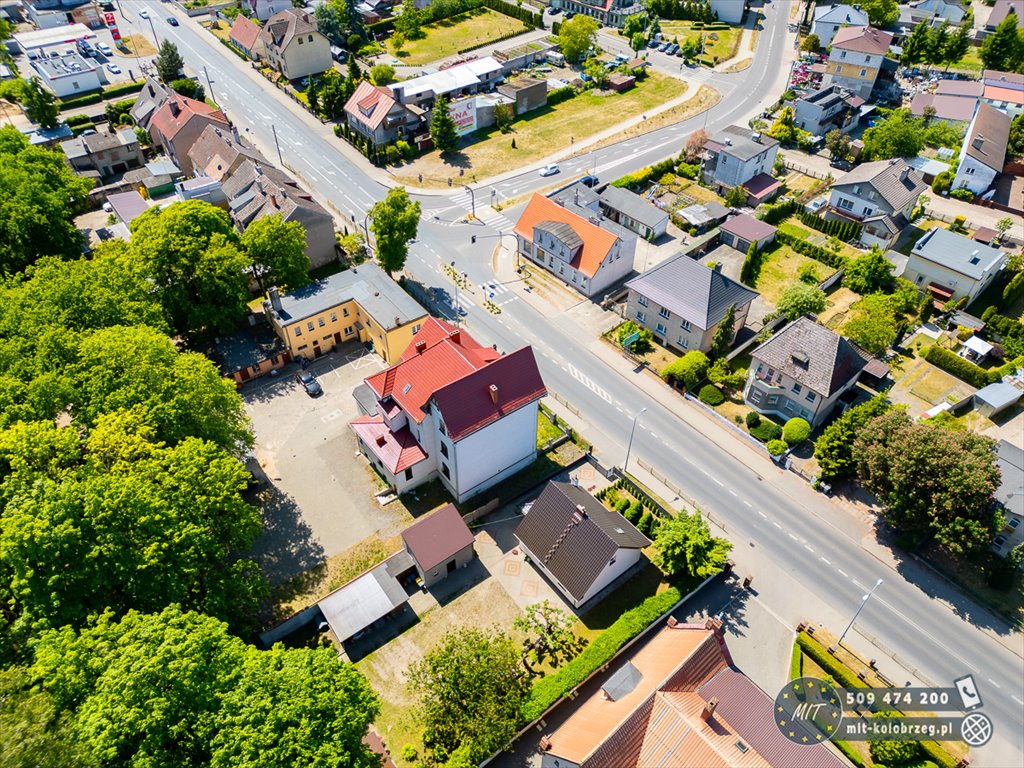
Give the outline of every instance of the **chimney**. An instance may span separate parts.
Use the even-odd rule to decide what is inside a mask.
[[[713,271],[721,273],[722,265],[720,262],[716,262],[713,267]]]
[[[417,354],[422,354],[425,350],[427,345],[425,341],[419,340],[415,342],[415,350]]]
[[[577,206],[579,205],[579,191],[578,186],[574,186],[574,201]]]
[[[972,140],[972,145],[974,149],[981,150],[984,143],[984,137],[980,134]]]
[[[277,200],[276,195],[272,194],[270,196],[270,201],[272,206],[276,208],[277,206]]]
[[[169,103],[170,110],[173,116],[176,117],[179,115],[181,110],[179,102],[176,100],[171,100]]]
[[[386,437],[382,434],[383,435],[378,435],[375,442],[376,442],[377,446],[383,446],[386,442]]]
[[[714,714],[716,708],[718,703],[718,697],[712,697],[705,705],[701,713],[700,717],[703,722],[708,722]]]
[[[271,286],[268,292],[272,308],[278,312],[282,311],[282,304],[278,288],[275,286]]]
[[[499,391],[497,385],[491,384],[489,387],[489,392],[491,400],[494,405],[498,405],[498,397]]]
[[[460,332],[457,328],[449,334],[449,338],[452,342],[456,344],[460,344],[461,336]]]
[[[906,180],[909,175],[910,170],[909,166],[906,166],[902,169],[899,177],[901,181]]]

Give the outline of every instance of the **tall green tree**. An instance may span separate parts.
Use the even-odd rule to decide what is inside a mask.
[[[654,545],[657,550],[653,562],[664,573],[670,576],[686,575],[701,579],[706,578],[722,568],[732,545],[728,540],[713,536],[707,523],[698,510],[691,514],[682,513],[670,519],[662,521],[656,530]]]
[[[410,688],[419,700],[419,710],[425,725],[425,739],[435,745],[437,759],[444,760],[461,745],[476,764],[504,745],[516,731],[520,722],[522,704],[527,692],[526,679],[515,642],[500,629],[482,630],[470,626],[449,631],[437,647],[410,668],[408,675]]]
[[[403,186],[390,189],[385,199],[374,204],[370,211],[370,220],[376,243],[377,259],[381,267],[390,275],[403,268],[408,252],[408,243],[416,237],[421,211],[420,202],[412,202]]]
[[[339,8],[339,3],[332,1],[324,2],[316,6],[314,10],[314,17],[317,23],[317,29],[335,44],[342,46],[346,44],[346,14],[343,6]]]
[[[1001,515],[994,508],[993,495],[1000,483],[1000,472],[996,464],[995,440],[967,431],[952,431],[931,424],[915,422],[901,409],[893,409],[868,423],[861,431],[854,445],[859,477],[868,489],[878,497],[884,519],[900,531],[921,536],[934,535],[938,544],[957,556],[985,549],[1002,523]]]
[[[907,66],[912,66],[926,61],[929,49],[930,39],[929,22],[921,21],[915,27],[904,43],[900,59],[901,63]]]
[[[728,308],[719,325],[713,337],[711,347],[709,351],[709,358],[713,360],[726,357],[731,349],[735,333],[736,304],[732,304]]]
[[[160,46],[159,51],[154,63],[159,79],[163,82],[169,84],[181,78],[184,67],[184,62],[175,43],[165,38]]]
[[[842,334],[873,354],[882,356],[895,341],[899,331],[896,312],[890,297],[883,294],[876,293],[864,297],[853,305],[850,318],[842,325]]]
[[[43,256],[71,258],[82,254],[82,239],[72,218],[85,209],[88,192],[93,185],[91,181],[79,177],[71,171],[60,152],[30,145],[25,136],[12,126],[0,127],[0,273],[13,274],[19,272]]]
[[[205,89],[203,85],[194,79],[186,77],[182,77],[174,80],[170,83],[172,89],[178,94],[200,101],[205,101]]]
[[[825,145],[833,158],[841,160],[844,160],[850,156],[851,140],[849,135],[838,129],[833,129],[826,134],[825,139]]]
[[[864,131],[863,138],[865,148],[871,159],[875,160],[896,157],[912,157],[919,153],[924,144],[923,121],[914,118],[908,109],[897,109],[884,120]]]
[[[131,251],[140,261],[141,268],[154,280],[158,296],[175,330],[182,334],[205,335],[232,328],[243,315],[248,297],[245,273],[249,265],[245,256],[237,247],[238,238],[226,212],[203,201],[185,201],[162,208],[150,208],[131,223],[132,234]]]
[[[871,26],[883,28],[888,27],[896,23],[899,17],[899,8],[897,0],[861,0],[859,5],[868,15]]]
[[[454,150],[458,143],[458,131],[454,120],[450,113],[449,106],[449,99],[445,96],[438,96],[432,109],[430,123],[430,135],[435,147],[444,155]]]
[[[552,666],[557,666],[576,655],[586,642],[573,633],[572,628],[576,620],[572,615],[552,604],[546,599],[540,603],[535,603],[528,606],[524,615],[517,617],[513,625],[524,633],[522,661],[525,669],[532,676],[538,676],[543,673],[534,666],[543,664],[549,660]]]
[[[596,45],[596,36],[600,26],[596,19],[581,14],[575,16],[570,20],[561,23],[558,34],[559,46],[562,53],[568,61],[577,62],[590,47]]]
[[[980,56],[985,68],[1009,72],[1014,72],[1019,69],[1024,58],[1024,39],[1017,29],[1018,21],[1016,13],[1011,11],[997,27],[995,31],[985,39],[981,46]]]
[[[945,55],[951,34],[951,25],[948,19],[944,19],[940,26],[931,28],[929,32],[927,49],[926,54],[926,62],[933,65],[940,64],[945,61]]]
[[[964,23],[959,26],[947,39],[942,56],[942,61],[946,66],[946,70],[951,65],[960,62],[966,55],[970,49],[971,41],[970,35],[971,31],[969,24]]]
[[[293,289],[309,282],[310,263],[306,254],[307,238],[305,229],[296,221],[284,222],[280,214],[260,218],[250,224],[241,237],[241,248],[251,265],[252,274],[259,284],[261,292],[271,285]]]
[[[7,768],[76,768],[85,764],[68,726],[67,720],[61,718],[51,695],[40,688],[27,668],[19,666],[0,669],[0,734],[4,735],[0,748],[0,764]]]
[[[38,77],[32,76],[20,90],[21,103],[29,120],[40,125],[43,129],[53,129],[59,124],[59,109],[54,94],[44,86]]]
[[[885,257],[880,249],[874,247],[867,253],[859,255],[849,261],[844,269],[843,284],[858,294],[865,295],[878,292],[892,285],[893,281],[893,266]]]
[[[422,27],[427,21],[426,14],[417,9],[414,0],[404,0],[401,7],[401,14],[394,17],[394,29],[399,32],[405,35],[407,39],[413,39],[422,36]]]
[[[892,406],[884,395],[878,395],[870,400],[847,410],[825,428],[815,442],[814,455],[818,463],[823,478],[830,480],[846,479],[856,473],[856,462],[853,455],[853,445],[862,428],[871,420],[887,411]]]
[[[157,614],[129,613],[120,619],[106,613],[78,633],[67,627],[47,633],[39,642],[33,672],[71,719],[71,728],[90,764],[134,768],[168,765],[207,765],[216,768],[290,768],[297,765],[372,768],[380,762],[361,741],[381,705],[364,677],[329,648],[259,650],[230,635],[225,625],[213,618],[171,607]]]
[[[827,302],[824,292],[815,285],[811,285],[801,282],[796,282],[785,288],[777,303],[777,309],[791,321],[795,320],[807,314],[818,314],[825,310]]]

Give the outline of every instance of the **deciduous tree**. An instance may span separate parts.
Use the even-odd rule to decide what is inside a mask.
[[[833,129],[826,134],[825,139],[825,144],[826,148],[834,159],[846,160],[850,153],[851,141],[849,135],[838,129]]]
[[[205,89],[203,85],[191,78],[183,77],[174,80],[171,84],[171,88],[179,94],[200,101],[205,101]]]
[[[800,51],[815,52],[820,48],[820,40],[817,35],[812,33],[805,37],[800,46]]]
[[[560,50],[569,62],[578,62],[589,48],[596,45],[596,34],[600,26],[597,20],[589,16],[581,14],[574,16],[571,20],[561,23],[558,35]]]
[[[372,67],[370,74],[370,79],[373,84],[379,86],[385,86],[395,82],[395,68],[386,64],[379,64]]]
[[[26,115],[31,122],[38,123],[43,129],[51,129],[56,127],[59,121],[59,109],[54,94],[43,86],[39,78],[33,75],[20,89],[20,99]]]
[[[381,267],[390,275],[403,268],[407,255],[409,241],[416,237],[421,211],[420,203],[411,201],[404,187],[396,187],[388,191],[385,199],[374,204],[370,212],[370,221],[376,242],[377,258]]]
[[[271,285],[293,289],[309,282],[310,263],[305,251],[307,244],[306,230],[296,221],[285,222],[279,214],[258,218],[248,226],[241,238],[241,248],[250,263],[252,274],[257,281],[262,291]]]
[[[0,732],[3,736],[3,742],[0,746],[0,763],[6,768],[75,768],[85,765],[79,748],[69,730],[67,720],[61,718],[51,695],[40,687],[28,669],[19,665],[0,670]]]
[[[688,575],[692,577],[703,579],[718,571],[724,564],[732,545],[725,539],[713,536],[707,523],[698,510],[692,514],[681,513],[675,517],[661,522],[656,531],[654,545],[657,551],[654,557],[654,564],[668,576]]]
[[[534,669],[534,665],[543,665],[548,659],[553,666],[557,666],[575,656],[583,646],[584,642],[571,631],[576,618],[546,600],[528,606],[525,615],[515,618],[514,626],[526,634],[523,644],[522,662],[527,672],[533,677],[542,674],[539,670]]]
[[[853,456],[853,445],[861,429],[874,418],[886,412],[891,406],[884,395],[878,395],[868,401],[849,409],[827,426],[816,440],[814,454],[824,479],[842,479],[852,476],[856,470],[856,462]]]
[[[685,157],[686,161],[692,163],[700,157],[709,138],[709,134],[704,129],[697,129],[688,137],[685,147]]]
[[[865,425],[853,446],[860,479],[878,498],[884,518],[899,531],[921,536],[934,535],[937,542],[953,554],[961,555],[986,548],[1002,523],[1001,515],[993,509],[993,495],[1001,480],[995,457],[995,441],[970,431],[951,431],[938,426],[915,422],[901,409],[893,409]]]
[[[899,17],[899,8],[897,0],[862,0],[859,4],[863,10],[867,13],[871,25],[876,27],[885,28],[895,23]]]
[[[897,109],[884,120],[864,132],[863,139],[866,151],[872,160],[885,159],[896,157],[910,157],[918,154],[924,143],[921,121],[914,118],[908,109]]]
[[[881,291],[886,288],[891,286],[893,282],[893,266],[885,257],[880,249],[873,247],[868,253],[862,254],[850,260],[846,265],[843,278],[843,284],[850,289],[863,296]]]
[[[784,314],[791,322],[807,314],[817,314],[825,310],[827,302],[824,292],[815,285],[811,285],[801,282],[797,282],[784,289],[777,303],[777,309]]]
[[[895,342],[898,332],[897,316],[892,301],[885,295],[876,293],[864,297],[853,305],[850,318],[842,325],[842,334],[873,354],[882,355]]]

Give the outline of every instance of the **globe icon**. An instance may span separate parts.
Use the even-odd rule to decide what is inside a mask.
[[[993,730],[991,720],[985,715],[981,713],[971,713],[965,716],[961,724],[961,735],[965,743],[973,747],[979,747],[985,744],[991,739]]]

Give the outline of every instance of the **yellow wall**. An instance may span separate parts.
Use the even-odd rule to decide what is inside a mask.
[[[850,79],[874,83],[878,74],[878,69],[866,66],[833,61],[830,61],[827,68],[827,73]],[[862,78],[860,74],[861,70],[865,70],[865,74]]]

